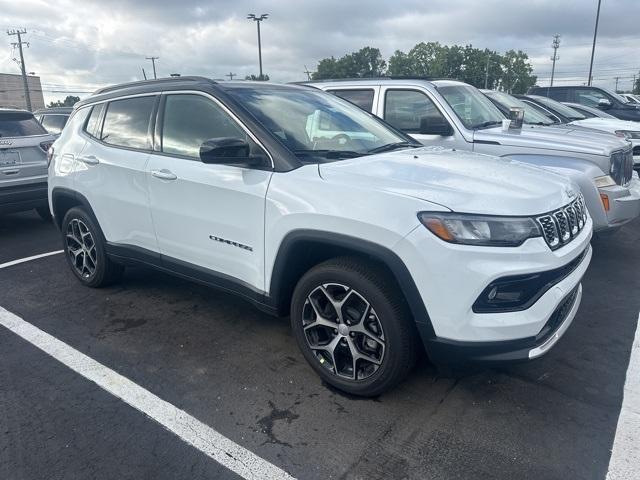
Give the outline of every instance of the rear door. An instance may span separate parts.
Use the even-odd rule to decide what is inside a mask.
[[[272,171],[219,164],[204,164],[199,157],[199,149],[203,142],[213,138],[228,137],[246,140],[251,146],[252,154],[267,154],[257,141],[232,113],[213,97],[196,92],[172,93],[164,95],[159,123],[161,138],[160,151],[152,155],[147,169],[150,207],[160,250],[165,264],[174,270],[193,267],[222,279],[231,278],[254,289],[264,290],[264,220],[265,198]]]
[[[118,99],[95,105],[84,128],[87,142],[81,154],[76,157],[75,178],[76,190],[87,198],[93,209],[108,242],[119,245],[137,247],[157,253],[157,245],[148,206],[146,167],[153,145],[152,141],[153,121],[159,96],[152,94]]]

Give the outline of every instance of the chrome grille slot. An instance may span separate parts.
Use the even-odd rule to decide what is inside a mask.
[[[578,221],[576,212],[573,206],[571,205],[564,209],[565,214],[568,220],[568,223],[571,235],[572,237],[578,233]]]
[[[583,196],[580,194],[576,200],[562,208],[536,218],[536,219],[542,230],[543,237],[551,249],[554,250],[572,241],[583,229],[587,222],[588,215]]]
[[[547,215],[540,217],[539,216],[537,220],[542,228],[544,238],[547,243],[552,249],[560,245],[560,241],[557,229],[556,224],[551,215]]]
[[[554,218],[557,223],[559,235],[562,243],[567,243],[571,237],[570,229],[568,223],[566,216],[563,210],[560,210],[553,213]]]

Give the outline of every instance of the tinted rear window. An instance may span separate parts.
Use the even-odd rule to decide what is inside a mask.
[[[23,112],[2,112],[0,115],[0,137],[17,137],[39,135],[43,135],[48,132],[42,127],[31,113]]]
[[[108,104],[107,110],[102,131],[101,140],[109,144],[139,149],[150,149],[149,138],[149,128],[152,111],[156,100],[154,96],[147,97],[139,97],[113,101]]]

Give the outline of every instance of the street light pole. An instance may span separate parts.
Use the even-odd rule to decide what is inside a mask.
[[[268,18],[269,14],[261,14],[259,17],[254,14],[248,14],[246,19],[254,20],[257,24],[258,45],[259,65],[259,80],[263,80],[262,60],[261,51],[261,36],[260,23]]]
[[[588,81],[588,86],[591,86],[592,80],[592,72],[594,57],[596,42],[600,10],[601,4],[601,0],[598,0],[598,4],[597,11],[595,27],[594,32],[593,43],[591,55],[589,74]]]

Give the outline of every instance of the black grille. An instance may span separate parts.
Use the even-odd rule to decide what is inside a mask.
[[[581,232],[587,221],[587,210],[581,193],[577,199],[561,209],[551,212],[536,219],[542,229],[543,236],[546,242],[552,250],[554,250],[568,243]]]
[[[611,166],[610,175],[618,185],[626,186],[631,181],[634,167],[633,162],[633,152],[631,148],[614,152],[611,156]]]

